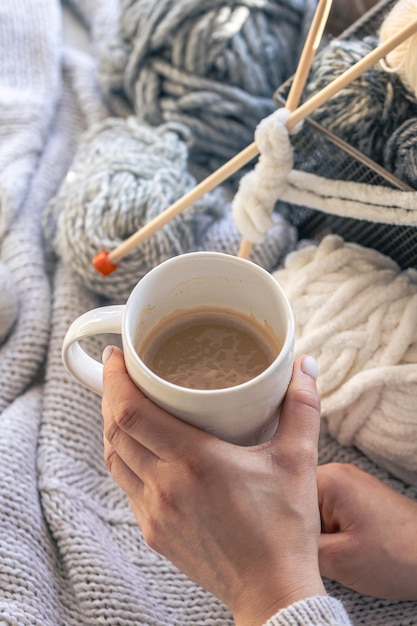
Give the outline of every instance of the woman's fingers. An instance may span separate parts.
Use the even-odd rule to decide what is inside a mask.
[[[120,487],[125,491],[129,499],[136,501],[140,501],[143,491],[144,486],[143,482],[139,477],[122,458],[104,437],[104,460],[107,467]]]
[[[317,481],[323,532],[319,541],[319,564],[322,575],[364,594],[386,599],[403,600],[414,600],[417,596],[417,550],[414,539],[417,525],[417,503],[395,491],[377,479],[351,464],[331,463],[318,468]]]
[[[106,439],[128,467],[138,476],[148,481],[156,475],[158,461],[174,462],[194,454],[198,448],[202,454],[203,447],[213,441],[217,447],[224,443],[204,432],[179,420],[150,402],[133,383],[127,374],[122,351],[114,347],[104,351],[104,390],[102,406],[104,419],[104,433]],[[320,406],[316,388],[317,365],[312,357],[304,356],[297,359],[294,364],[292,379],[282,406],[278,431],[270,445],[278,454],[283,465],[299,469],[316,464],[320,416]]]
[[[292,378],[281,408],[280,421],[280,428],[281,436],[287,436],[296,440],[305,433],[314,437],[314,439],[318,438],[319,431],[320,409],[320,404],[316,386],[317,370],[317,365],[315,359],[310,356],[305,355],[296,359],[294,363]]]
[[[136,472],[142,471],[135,462],[135,453],[126,441],[130,437],[157,458],[170,462],[214,440],[217,445],[222,445],[220,441],[208,434],[172,416],[147,399],[131,380],[126,371],[122,351],[115,347],[105,349],[104,382],[103,409],[105,437],[122,456],[127,464]],[[274,443],[281,448],[280,453],[290,462],[296,464],[300,462],[300,453],[304,460],[316,459],[320,419],[320,405],[316,388],[317,365],[312,357],[304,356],[295,360],[292,379],[282,406],[278,430]],[[145,463],[146,455],[142,454],[140,464]],[[129,437],[124,438],[123,433]]]
[[[134,385],[126,371],[123,354],[118,348],[112,347],[110,352],[107,348],[102,355],[106,356],[104,367],[104,390],[102,407],[105,425],[105,437],[114,444],[116,438],[120,439],[116,448],[122,445],[122,432],[132,438],[156,457],[169,462],[184,453],[184,448],[195,447],[203,438],[208,439],[209,435],[167,413],[145,397],[139,389]]]

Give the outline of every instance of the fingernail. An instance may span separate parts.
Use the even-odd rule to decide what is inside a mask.
[[[301,366],[301,370],[306,374],[310,376],[315,380],[317,379],[318,373],[318,366],[317,362],[315,358],[311,356],[305,356],[302,362]]]
[[[105,347],[102,354],[102,362],[104,365],[111,355],[113,350],[113,346],[109,345]]]

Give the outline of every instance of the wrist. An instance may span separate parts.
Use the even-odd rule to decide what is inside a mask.
[[[281,610],[301,600],[316,596],[326,596],[327,594],[321,577],[318,571],[306,578],[304,572],[293,580],[289,580],[282,584],[278,582],[274,585],[274,577],[266,584],[258,589],[245,590],[243,599],[239,607],[233,613],[235,626],[263,626],[270,618]]]

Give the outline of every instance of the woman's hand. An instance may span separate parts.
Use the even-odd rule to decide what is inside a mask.
[[[333,579],[363,594],[391,600],[417,600],[417,503],[391,489],[374,477],[352,465],[331,463],[318,468],[319,503],[321,512],[323,532],[319,544],[320,569],[323,576]]]
[[[316,480],[319,421],[319,404],[314,377],[303,371],[303,359],[296,360],[292,381],[282,407],[278,431],[270,442],[246,448],[230,444],[187,424],[163,411],[145,397],[132,383],[126,371],[122,352],[116,348],[106,349],[103,402],[105,462],[116,480],[125,491],[145,539],[152,548],[166,557],[190,578],[215,595],[230,607],[238,626],[259,626],[280,609],[306,597],[325,593],[318,567],[318,544],[320,528]],[[304,360],[304,368],[307,372],[312,364],[311,356]]]

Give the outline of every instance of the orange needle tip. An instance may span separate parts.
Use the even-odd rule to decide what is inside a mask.
[[[107,251],[102,251],[93,258],[93,264],[96,270],[103,275],[107,276],[117,269],[117,265],[113,264],[109,259]]]

